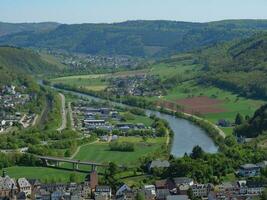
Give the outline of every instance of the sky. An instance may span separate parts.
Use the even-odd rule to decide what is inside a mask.
[[[181,21],[202,22],[215,21],[227,19],[267,19],[267,0],[0,0],[0,21],[5,22],[38,22],[51,21],[70,24],[77,23],[106,23],[119,22],[129,20],[170,20]]]

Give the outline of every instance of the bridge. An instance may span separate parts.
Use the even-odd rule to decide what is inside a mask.
[[[95,171],[97,167],[108,167],[108,165],[106,164],[97,163],[88,161],[73,160],[71,159],[61,158],[45,156],[40,156],[36,155],[37,158],[41,159],[46,166],[51,166],[60,167],[60,163],[71,163],[73,166],[73,170],[79,170],[79,166],[82,165],[91,166],[92,168],[92,172],[94,169]],[[52,163],[54,164],[49,164]]]

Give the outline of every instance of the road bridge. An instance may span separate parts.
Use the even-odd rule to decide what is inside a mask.
[[[92,172],[94,169],[95,171],[97,167],[108,167],[108,164],[104,164],[88,161],[73,160],[73,159],[62,158],[46,156],[40,156],[36,155],[37,158],[41,159],[46,166],[52,166],[59,167],[60,165],[60,163],[71,163],[73,166],[73,170],[79,170],[79,166],[81,165],[90,166],[92,167]],[[54,164],[49,164],[52,163]]]

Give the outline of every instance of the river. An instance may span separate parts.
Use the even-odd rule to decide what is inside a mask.
[[[154,114],[158,117],[166,120],[169,124],[174,133],[174,135],[172,141],[171,154],[175,156],[176,157],[182,157],[185,153],[189,154],[191,153],[194,146],[199,145],[205,152],[212,153],[216,153],[218,150],[218,148],[210,137],[206,134],[204,130],[187,120],[178,118],[174,116],[150,110],[146,110],[146,113],[149,117],[149,115]],[[77,92],[59,89],[61,90],[71,94],[75,95],[89,99],[93,99],[97,101],[107,101],[99,98],[93,97],[89,95]],[[114,102],[110,102],[114,105],[125,106],[128,106],[126,105]]]

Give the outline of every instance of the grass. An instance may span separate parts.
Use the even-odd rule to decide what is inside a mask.
[[[59,182],[66,183],[70,181],[70,175],[74,173],[76,173],[79,182],[85,181],[84,180],[87,175],[86,173],[82,173],[70,171],[68,170],[56,169],[44,167],[31,167],[13,166],[15,167],[11,167],[4,169],[6,170],[8,175],[13,178],[17,178],[24,177],[32,179],[38,179],[42,181],[43,182]]]
[[[140,158],[151,153],[157,152],[157,151],[161,149],[161,146],[165,144],[164,143],[166,138],[154,138],[156,139],[149,138],[147,142],[143,142],[143,139],[140,137],[120,137],[119,142],[130,142],[135,143],[136,147],[134,152],[128,152],[110,151],[109,148],[109,144],[107,143],[100,142],[83,146],[75,157],[76,160],[93,161],[103,163],[114,162],[118,164],[135,165],[139,164],[138,163],[139,158]]]
[[[67,66],[61,63],[57,58],[53,56],[42,52],[43,53],[40,53],[42,59],[50,64],[51,64],[59,68],[60,69],[66,69],[67,67]]]
[[[168,95],[167,95],[162,98],[163,100],[174,101],[181,99],[187,98],[193,96],[201,96],[199,95],[211,97],[212,96],[216,96],[216,99],[223,100],[223,104],[217,105],[226,110],[225,112],[208,114],[203,115],[203,117],[212,122],[215,123],[220,119],[225,119],[229,120],[233,122],[237,113],[241,113],[243,115],[252,115],[256,109],[260,107],[265,101],[249,99],[243,97],[239,97],[239,96],[235,94],[212,86],[206,87],[198,85],[193,81],[188,81],[182,84],[181,84],[169,91]],[[154,100],[158,100],[158,98],[154,98]]]

